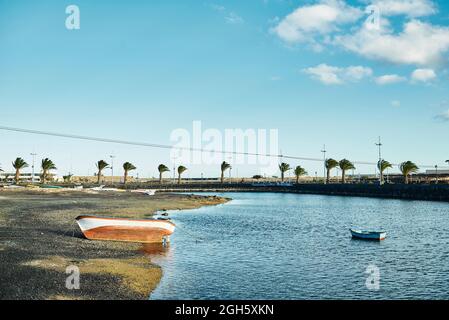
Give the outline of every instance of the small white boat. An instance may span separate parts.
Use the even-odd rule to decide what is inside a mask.
[[[133,190],[130,192],[137,193],[141,193],[146,195],[151,196],[155,195],[156,191],[157,190],[151,189],[135,189],[137,190]]]
[[[175,225],[171,222],[166,220],[148,219],[136,219],[116,218],[89,216],[78,216],[76,220],[85,237],[92,240],[102,240],[119,241],[145,243],[161,243],[169,240],[169,236],[175,231]]]
[[[124,190],[116,188],[106,188],[105,185],[99,185],[101,186],[91,188],[88,190],[98,191],[115,192],[117,192],[124,191]]]
[[[24,186],[14,185],[7,185],[2,188],[7,189],[22,189],[26,188]]]
[[[351,229],[350,230],[353,238],[367,240],[384,240],[386,237],[386,232],[384,231],[367,231]]]

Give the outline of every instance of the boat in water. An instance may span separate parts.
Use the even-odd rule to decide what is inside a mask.
[[[368,240],[384,240],[386,237],[386,232],[384,231],[367,231],[351,229],[350,230],[353,238],[357,239]]]
[[[171,221],[152,219],[137,219],[115,218],[91,216],[78,216],[76,220],[81,230],[86,238],[92,240],[100,240],[119,241],[145,243],[162,243],[168,241],[170,235],[175,231],[175,226]]]

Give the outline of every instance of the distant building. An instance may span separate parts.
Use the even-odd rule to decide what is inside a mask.
[[[0,172],[0,181],[7,182],[14,182],[15,176],[15,172]],[[32,182],[32,173],[21,173],[19,177],[19,180],[22,182]],[[34,182],[40,182],[40,173],[35,173],[34,176]]]

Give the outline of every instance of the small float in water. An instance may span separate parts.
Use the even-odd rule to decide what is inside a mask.
[[[353,238],[365,240],[384,240],[386,237],[386,232],[384,231],[364,231],[360,230],[350,229],[350,231],[352,235]]]
[[[92,240],[100,240],[119,241],[145,243],[163,243],[169,240],[169,236],[174,232],[175,226],[172,222],[164,220],[150,219],[144,219],[140,220],[136,219],[114,218],[90,216],[78,216],[76,220],[81,230],[86,238]]]

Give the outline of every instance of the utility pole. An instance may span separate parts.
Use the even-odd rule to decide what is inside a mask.
[[[34,153],[29,154],[32,156],[32,184],[34,184],[35,180],[35,156],[38,154]]]
[[[110,155],[111,161],[111,182],[112,186],[114,182],[114,160],[115,156],[114,155]]]
[[[381,147],[382,145],[380,135],[378,138],[378,143],[374,144],[377,146],[378,146],[379,159],[378,163],[379,175],[379,182],[381,186],[383,184],[382,173],[381,167],[380,167],[382,159],[381,154]]]
[[[324,184],[326,184],[326,145],[324,145],[322,150],[321,151],[323,154],[323,170]]]

